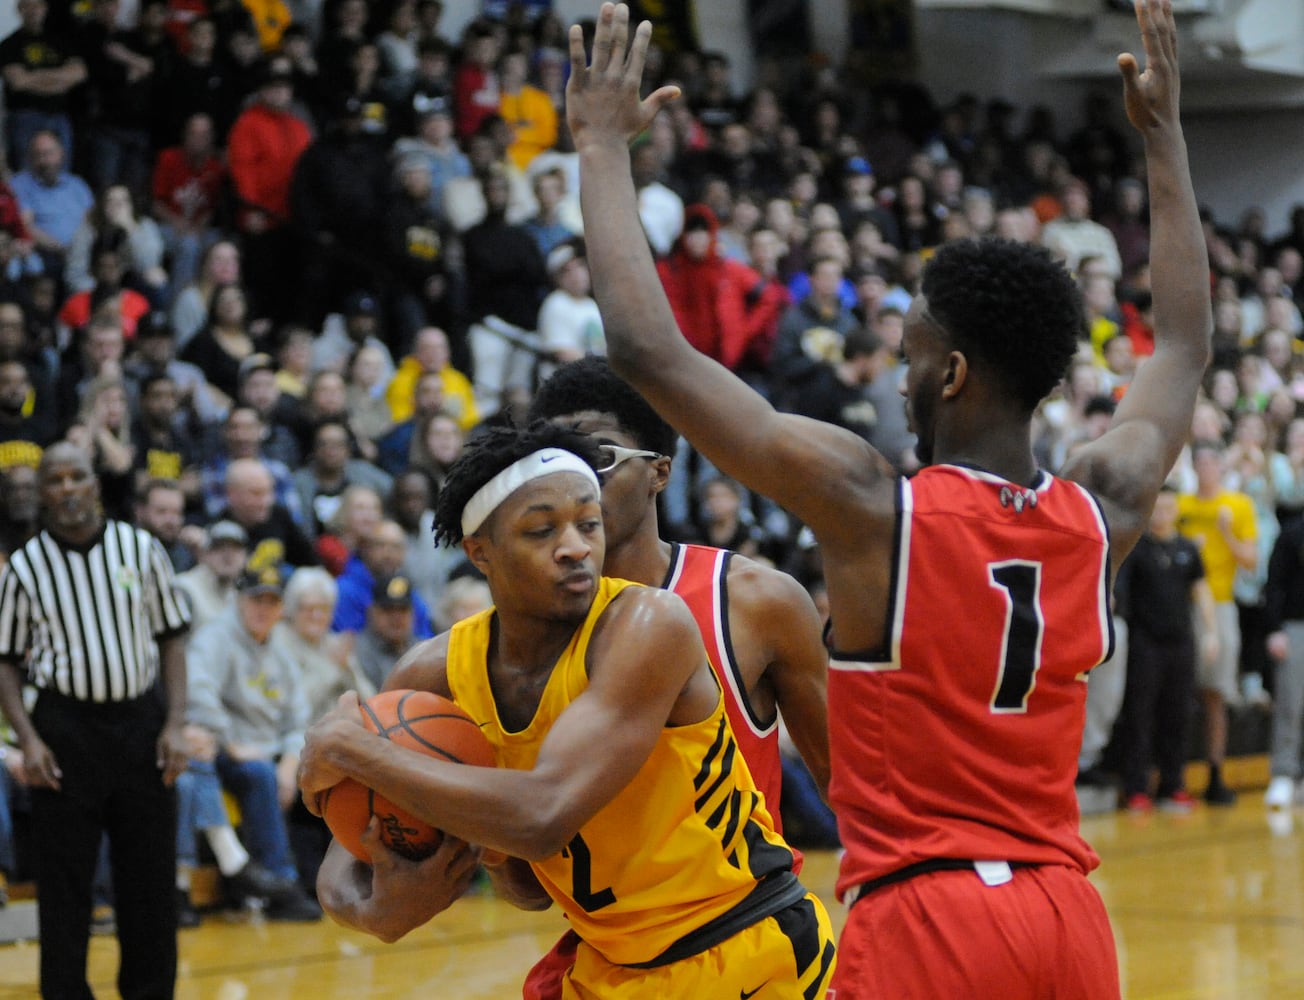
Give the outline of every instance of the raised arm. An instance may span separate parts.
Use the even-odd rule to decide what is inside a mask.
[[[1158,489],[1170,471],[1187,436],[1198,388],[1210,359],[1212,322],[1208,258],[1190,173],[1179,113],[1179,80],[1176,27],[1170,0],[1135,0],[1146,62],[1143,72],[1132,54],[1119,55],[1128,118],[1144,138],[1151,214],[1151,274],[1155,319],[1155,352],[1140,368],[1116,412],[1108,433],[1078,452],[1063,470],[1063,475],[1081,482],[1100,497],[1108,514],[1116,565],[1127,555],[1144,529]]]
[[[856,434],[825,424],[778,412],[727,370],[690,347],[678,329],[641,228],[628,151],[629,142],[646,128],[659,110],[678,95],[677,88],[663,87],[641,101],[639,94],[651,24],[640,23],[631,43],[627,7],[606,3],[599,14],[591,63],[586,59],[580,27],[572,27],[570,36],[571,74],[567,89],[568,120],[580,158],[582,207],[595,297],[602,311],[609,355],[614,369],[640,391],[654,408],[720,469],[782,504],[823,537],[835,540],[846,527],[847,493],[891,477],[890,467]]]

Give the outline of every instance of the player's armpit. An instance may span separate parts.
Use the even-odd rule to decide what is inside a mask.
[[[548,909],[553,902],[541,885],[528,862],[518,858],[506,857],[501,863],[493,864],[486,860],[484,866],[495,891],[499,898],[522,910],[539,911]]]

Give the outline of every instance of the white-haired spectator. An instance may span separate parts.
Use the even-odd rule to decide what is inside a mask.
[[[312,720],[319,718],[332,708],[340,695],[349,690],[357,690],[363,699],[375,693],[375,688],[357,668],[350,654],[350,644],[345,636],[329,631],[338,594],[336,581],[327,570],[317,567],[305,567],[294,571],[287,582],[284,594],[284,618],[274,627],[272,641],[279,644],[300,667],[300,681],[309,700]]]

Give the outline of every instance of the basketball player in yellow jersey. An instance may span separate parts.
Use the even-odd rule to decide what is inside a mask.
[[[697,626],[681,599],[666,591],[598,576],[604,550],[596,449],[587,437],[543,423],[527,431],[495,429],[474,443],[451,469],[436,510],[437,536],[462,546],[488,580],[496,606],[429,642],[404,670],[420,686],[453,698],[478,720],[498,751],[498,769],[468,768],[407,751],[365,731],[352,693],[308,732],[299,779],[305,801],[315,811],[319,792],[350,776],[452,836],[529,863],[529,879],[509,860],[495,877],[527,906],[537,885],[564,910],[583,942],[562,987],[565,998],[702,997],[823,997],[836,961],[832,932],[824,908],[791,873],[792,853],[776,833],[738,750]],[[392,890],[375,882],[394,876],[393,858],[378,863],[365,900],[367,876],[333,844],[318,885],[327,912],[363,930],[378,926],[368,908]],[[435,878],[439,854],[414,866],[414,876]],[[380,936],[401,937],[403,926],[389,922]]]

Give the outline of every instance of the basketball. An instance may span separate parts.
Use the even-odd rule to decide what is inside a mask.
[[[360,704],[363,722],[367,729],[405,748],[456,763],[493,767],[496,761],[494,748],[482,733],[477,723],[452,701],[427,691],[395,690],[376,695]],[[359,782],[347,778],[326,791],[321,814],[335,838],[358,859],[368,863],[371,857],[361,845],[361,837],[373,814],[381,821],[381,840],[390,848],[410,860],[420,860],[433,854],[442,840],[442,832],[403,810]]]

